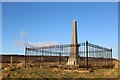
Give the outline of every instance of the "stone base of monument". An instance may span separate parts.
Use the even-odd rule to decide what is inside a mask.
[[[78,60],[71,58],[69,58],[67,63],[66,64],[67,66],[78,67],[79,67],[80,59],[76,59]]]

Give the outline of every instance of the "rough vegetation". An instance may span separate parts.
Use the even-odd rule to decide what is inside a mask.
[[[44,66],[38,67],[34,67],[24,68],[24,56],[14,56],[12,65],[11,64],[10,60],[10,56],[3,56],[2,59],[2,64],[0,64],[0,73],[2,73],[2,75],[0,75],[0,80],[1,78],[4,79],[12,78],[10,79],[17,78],[51,78],[49,79],[54,78],[118,78],[118,62],[119,61],[115,60],[116,61],[115,63],[115,67],[113,68],[100,69],[98,68],[91,68],[88,70],[79,68],[75,69],[77,68],[60,68],[55,66],[53,67],[42,67]]]
[[[115,67],[112,69],[101,69],[89,70],[83,69],[85,70],[79,69],[70,69],[52,68],[46,67],[36,68],[38,67],[34,68],[24,68],[22,63],[18,64],[15,64],[11,67],[9,63],[6,68],[6,66],[4,67],[2,67],[2,78],[118,78],[118,62],[116,61]]]

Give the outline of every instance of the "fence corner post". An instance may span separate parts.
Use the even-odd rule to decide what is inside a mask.
[[[86,60],[87,69],[88,71],[88,41],[86,41],[86,54],[87,62]]]

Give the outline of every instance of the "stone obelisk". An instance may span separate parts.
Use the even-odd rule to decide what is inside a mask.
[[[79,54],[78,53],[79,49],[78,51],[79,47],[77,37],[77,21],[75,20],[73,20],[72,29],[72,41],[70,51],[70,55],[66,64],[69,65],[78,65],[79,59]]]

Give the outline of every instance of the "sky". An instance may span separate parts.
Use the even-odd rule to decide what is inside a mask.
[[[24,54],[24,49],[26,45],[28,45],[35,44],[33,45],[41,44],[39,45],[46,44],[67,44],[71,43],[72,37],[72,23],[74,19],[77,21],[78,41],[79,43],[84,42],[87,40],[91,43],[92,43],[105,47],[114,49],[113,50],[113,57],[117,57],[118,55],[118,3],[116,2],[62,2],[14,2],[8,3],[10,2],[5,2],[3,3],[2,4],[2,53],[5,54],[5,53],[10,54],[16,53],[20,54]]]
[[[116,2],[120,1],[120,0],[0,0],[3,2]]]
[[[2,3],[0,1],[0,15],[1,13],[0,18],[0,53],[2,53]]]

